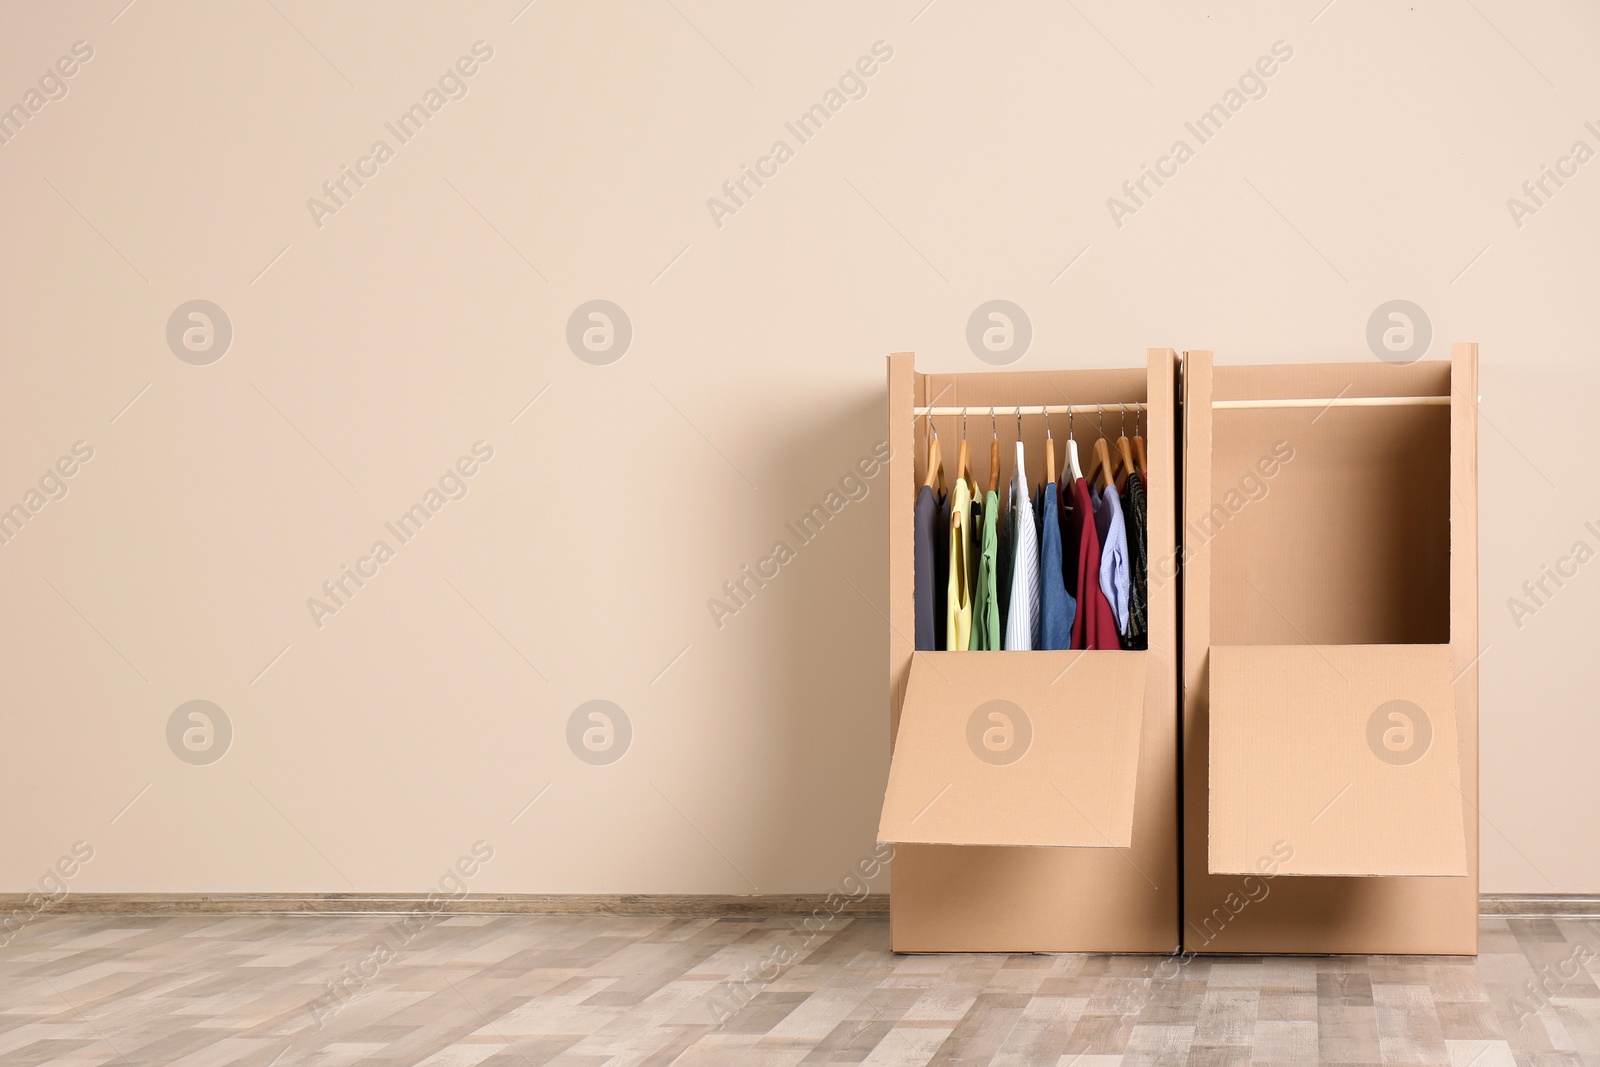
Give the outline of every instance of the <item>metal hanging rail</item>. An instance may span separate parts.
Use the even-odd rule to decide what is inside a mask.
[[[1120,402],[1112,401],[1098,404],[1050,405],[1024,405],[920,406],[913,408],[915,417],[932,416],[956,416],[993,413],[997,415],[1026,415],[1079,413],[1092,414],[1098,411],[1114,415],[1120,409],[1145,411],[1147,404],[1143,402]]]
[[[1214,410],[1277,409],[1294,408],[1449,406],[1453,398],[1439,395],[1391,396],[1216,400],[1211,405]],[[997,415],[1088,414],[1125,410],[1142,411],[1149,407],[1145,402],[1113,402],[1096,404],[1024,405],[916,406],[913,410],[915,417],[953,417],[989,413]]]
[[[1221,400],[1213,401],[1212,408],[1218,410],[1304,408],[1357,407],[1449,406],[1452,399],[1448,396],[1428,395],[1424,396],[1394,396]]]

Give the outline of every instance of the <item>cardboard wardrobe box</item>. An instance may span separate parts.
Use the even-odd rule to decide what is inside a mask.
[[[878,840],[895,844],[890,897],[892,949],[899,952],[1014,951],[1176,952],[1179,946],[1179,887],[1177,705],[1177,597],[1174,585],[1149,588],[1149,651],[917,652],[914,647],[914,505],[927,465],[927,421],[932,418],[942,442],[949,485],[963,428],[959,415],[916,416],[918,406],[970,407],[966,428],[980,489],[987,489],[989,444],[996,432],[1001,443],[1000,486],[1009,484],[1019,432],[1030,487],[1043,482],[1045,419],[1037,412],[988,418],[988,406],[1104,405],[1099,414],[1075,413],[1070,421],[1086,465],[1101,424],[1113,441],[1122,429],[1121,404],[1148,403],[1143,419],[1149,467],[1148,522],[1151,566],[1176,554],[1175,404],[1177,359],[1173,350],[1151,350],[1142,369],[919,374],[909,353],[890,355],[888,369],[890,441],[890,719],[892,757]],[[1049,417],[1058,463],[1070,428],[1066,414]]]
[[[1449,361],[1275,366],[1215,366],[1210,351],[1186,353],[1183,371],[1184,478],[1183,582],[1184,948],[1199,953],[1476,954],[1478,921],[1476,345],[1457,344]]]

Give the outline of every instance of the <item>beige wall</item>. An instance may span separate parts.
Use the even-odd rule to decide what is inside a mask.
[[[1368,359],[1367,318],[1396,297],[1425,308],[1439,358],[1453,339],[1482,343],[1483,879],[1485,891],[1600,892],[1596,621],[1600,563],[1585,566],[1533,614],[1514,620],[1506,601],[1581,540],[1600,550],[1593,338],[1600,161],[1515,219],[1506,200],[1579,141],[1600,150],[1592,50],[1600,15],[1584,5],[1257,3],[1208,12],[1115,5],[603,3],[211,4],[113,0],[0,14],[0,106],[20,101],[79,40],[94,52],[0,149],[1,503],[21,502],[63,455],[72,475],[0,550],[7,731],[0,749],[0,891],[25,890],[82,840],[94,858],[71,866],[76,890],[393,891],[425,888],[480,839],[495,849],[471,883],[483,891],[781,892],[827,889],[870,851],[885,772],[885,478],[876,478],[742,610],[716,625],[706,604],[883,438],[883,354],[910,348],[926,370],[981,370],[963,335],[978,303],[1003,297],[1026,309],[1035,338],[1017,367],[1137,366],[1147,346],[1213,347],[1220,362]],[[620,361],[593,366],[568,349],[568,317],[597,297],[625,308],[634,336]],[[203,366],[179,360],[165,336],[170,315],[195,298],[219,304],[234,330],[224,357]],[[633,737],[619,762],[591,766],[568,748],[568,716],[596,698],[624,708]],[[222,760],[195,766],[168,746],[168,718],[195,698],[219,705],[234,732]],[[1292,54],[1206,144],[1185,129],[1280,40]],[[785,129],[878,43],[892,54],[807,144]],[[714,219],[706,200],[783,138],[795,152],[736,212]],[[1197,151],[1144,203],[1115,221],[1106,201],[1183,137]],[[406,144],[385,129],[463,56],[473,73]],[[464,457],[471,474],[407,544],[384,529]],[[382,138],[393,154],[333,212],[306,204]],[[347,564],[377,573],[316,622],[306,603]],[[359,564],[380,538],[394,558]]]

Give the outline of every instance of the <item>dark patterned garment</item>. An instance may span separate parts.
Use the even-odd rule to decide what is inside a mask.
[[[1131,584],[1128,633],[1124,641],[1124,647],[1131,650],[1142,650],[1148,648],[1148,596],[1147,583],[1148,561],[1147,498],[1143,481],[1138,473],[1130,473],[1121,494],[1120,501],[1125,514],[1126,522]]]
[[[945,643],[949,534],[949,498],[925,485],[919,489],[914,515],[914,558],[915,649],[920,650],[944,650]]]
[[[1015,534],[1009,508],[1001,506],[997,519],[997,599],[1002,631],[1001,638],[1003,643],[1005,623],[1008,617],[1013,572],[1014,540]],[[1001,492],[1008,492],[1007,487],[1002,487]]]

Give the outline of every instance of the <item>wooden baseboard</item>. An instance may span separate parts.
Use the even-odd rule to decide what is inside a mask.
[[[45,906],[43,913],[58,915],[380,915],[406,913],[417,910],[469,915],[580,915],[738,917],[804,915],[819,910],[838,912],[839,900],[823,894],[712,895],[608,894],[532,894],[472,895],[457,899],[411,894],[293,894],[285,893],[151,894],[75,893]],[[1479,911],[1485,917],[1545,917],[1600,918],[1600,896],[1548,894],[1483,894]],[[854,917],[880,917],[888,915],[888,894],[875,894],[847,904],[841,913]],[[28,902],[23,894],[0,894],[0,917],[20,909],[32,912],[37,901]]]
[[[806,915],[816,910],[856,917],[886,916],[888,912],[887,894],[876,894],[840,905],[840,898],[822,894],[719,895],[594,894],[548,894],[471,895],[457,899],[414,894],[273,894],[269,893],[157,894],[76,893],[46,905],[42,912],[53,915],[385,915],[419,911],[477,915],[524,914],[597,914],[647,916],[748,917]],[[22,894],[0,894],[0,917],[18,909],[34,910]]]
[[[1600,918],[1600,896],[1569,894],[1485,894],[1480,897],[1480,912],[1482,916],[1531,918],[1542,917]]]

